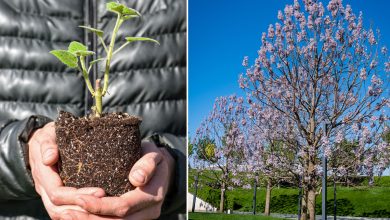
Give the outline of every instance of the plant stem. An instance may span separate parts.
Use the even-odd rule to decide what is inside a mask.
[[[106,53],[108,53],[108,50],[106,45],[102,37],[99,37],[100,40],[102,45],[104,48]]]
[[[115,51],[114,50],[113,55],[115,55],[117,53],[129,44],[131,42],[127,42],[124,44]]]
[[[95,101],[95,115],[96,117],[100,117],[102,113],[102,90],[100,86],[100,79],[97,79],[95,82],[95,97],[94,95]]]
[[[95,93],[89,78],[89,75],[86,69],[84,56],[80,56],[81,70],[80,70],[82,73],[87,86],[92,96],[96,95],[95,94]]]
[[[112,33],[111,40],[108,51],[107,56],[104,75],[104,88],[103,86],[102,96],[104,96],[106,94],[108,87],[109,76],[110,64],[114,48],[116,35],[120,26],[123,22],[123,19],[122,19],[120,14],[118,14],[117,20],[114,28]]]

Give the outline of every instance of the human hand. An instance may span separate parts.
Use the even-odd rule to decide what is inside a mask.
[[[85,194],[94,197],[103,197],[105,194],[103,189],[90,187],[91,188],[82,188],[78,189],[70,187],[64,187],[62,182],[58,174],[56,164],[59,158],[58,147],[56,143],[56,139],[54,123],[53,122],[47,124],[42,128],[35,131],[31,136],[28,143],[29,149],[29,160],[36,191],[41,195],[45,208],[52,219],[69,219],[69,216],[60,215],[62,212],[69,209],[85,212],[83,209],[78,206],[69,204],[75,204],[75,199],[79,195]]]
[[[175,164],[173,159],[169,152],[163,148],[157,148],[154,143],[142,143],[143,156],[133,167],[130,172],[129,177],[130,182],[137,188],[118,197],[105,197],[99,198],[89,195],[79,195],[76,200],[76,204],[88,212],[88,213],[75,210],[67,210],[62,213],[74,219],[134,219],[138,220],[145,219],[155,219],[160,216],[162,204],[171,182]]]

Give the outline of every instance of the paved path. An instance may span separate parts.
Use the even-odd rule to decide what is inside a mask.
[[[341,216],[337,216],[337,220],[390,220],[390,218],[377,218],[359,217],[355,217]],[[293,219],[297,220],[298,218],[298,216],[293,214],[285,214],[271,213],[271,216],[274,217],[293,220]],[[251,214],[251,212],[241,212],[235,211],[234,214]],[[321,215],[317,215],[316,218],[316,220],[321,220],[322,218],[322,216]],[[329,216],[328,215],[327,220],[333,220],[333,216]],[[261,213],[259,214],[255,214],[258,215],[264,215]]]
[[[341,216],[337,216],[337,220],[390,220],[390,218],[377,218],[359,217],[355,217]],[[276,217],[288,219],[297,219],[297,215],[285,214],[278,214],[274,213],[276,214],[271,214],[271,216]],[[332,220],[334,219],[333,216],[327,216],[327,220]],[[316,219],[321,220],[322,218],[322,216],[317,214]]]

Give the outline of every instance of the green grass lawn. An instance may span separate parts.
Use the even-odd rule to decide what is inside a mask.
[[[215,213],[192,213],[190,212],[188,216],[189,218],[189,220],[238,220],[242,219],[249,220],[273,220],[282,219],[280,218],[268,217],[264,216],[260,216],[256,215],[257,216],[249,215],[227,214]]]
[[[342,216],[377,217],[385,217],[390,218],[390,177],[383,177],[375,182],[375,186],[369,188],[364,180],[360,186],[352,187],[337,186],[337,215]],[[289,188],[276,187],[272,190],[271,209],[271,213],[296,214],[298,207],[298,189],[293,187]],[[247,212],[252,211],[253,189],[246,189],[238,188],[226,191],[226,208],[234,210]],[[217,207],[219,207],[219,202],[220,190],[201,183],[198,192],[199,197]],[[264,211],[265,201],[265,188],[261,185],[257,192],[256,212],[261,213]],[[328,187],[327,195],[328,214],[333,216],[333,187]],[[321,194],[316,199],[317,214],[321,214]],[[191,184],[191,179],[189,175],[189,190],[192,194],[194,190]]]

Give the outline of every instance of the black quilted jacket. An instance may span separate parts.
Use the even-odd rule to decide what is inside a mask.
[[[114,25],[114,14],[105,12],[105,0],[0,0],[0,220],[6,216],[11,218],[47,218],[41,202],[33,187],[33,182],[27,168],[26,145],[30,131],[44,125],[47,121],[34,115],[43,115],[55,120],[59,110],[69,111],[77,115],[87,114],[91,108],[92,100],[84,84],[81,74],[73,70],[68,69],[48,52],[54,49],[65,49],[71,41],[76,40],[84,43],[99,56],[104,50],[93,35],[78,27],[80,25],[91,25],[110,33]],[[124,22],[118,34],[118,45],[127,36],[142,36],[154,38],[160,42],[161,46],[150,44],[134,43],[115,55],[112,64],[109,93],[103,100],[104,111],[120,111],[141,116],[143,120],[141,128],[142,137],[148,137],[155,133],[161,142],[173,147],[172,153],[176,161],[176,183],[175,190],[167,196],[162,212],[166,219],[175,219],[185,212],[185,180],[186,92],[186,0],[125,0],[125,4],[140,11],[143,18]],[[101,75],[102,69],[94,68],[91,81]]]

